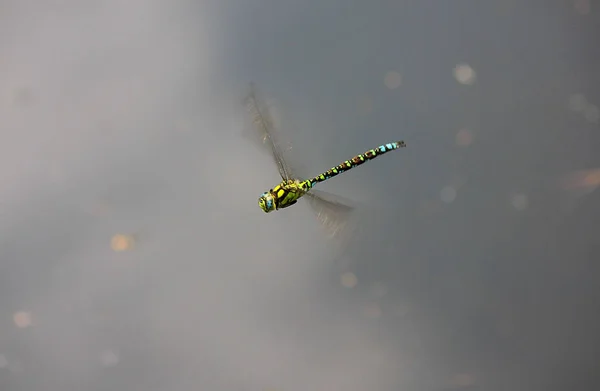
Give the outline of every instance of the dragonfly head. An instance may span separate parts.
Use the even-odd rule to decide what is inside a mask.
[[[273,196],[270,192],[265,192],[259,197],[258,202],[258,203],[260,207],[264,212],[268,213],[275,210],[276,208],[275,204],[275,200]]]

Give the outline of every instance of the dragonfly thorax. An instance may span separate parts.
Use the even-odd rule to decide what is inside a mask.
[[[309,191],[312,186],[311,185],[310,181],[286,180],[280,183],[276,186],[260,196],[258,201],[259,205],[264,212],[268,213],[275,210],[286,208],[296,203],[296,201]]]

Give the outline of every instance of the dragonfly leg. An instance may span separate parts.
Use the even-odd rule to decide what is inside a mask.
[[[279,209],[283,209],[293,205],[298,202],[296,201],[298,200],[295,200],[285,205],[280,207]]]

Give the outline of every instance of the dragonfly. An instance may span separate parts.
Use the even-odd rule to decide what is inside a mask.
[[[357,155],[318,175],[307,179],[303,179],[297,176],[284,157],[283,149],[274,126],[272,118],[266,105],[257,96],[256,86],[251,82],[250,91],[245,100],[246,107],[251,117],[254,126],[264,145],[268,147],[281,177],[281,182],[258,197],[258,204],[262,211],[268,213],[295,205],[300,198],[305,197],[322,225],[326,228],[331,237],[336,237],[341,233],[354,207],[353,203],[337,195],[314,189],[316,185],[352,169],[391,151],[406,147],[406,143],[402,141],[397,141],[384,144]]]

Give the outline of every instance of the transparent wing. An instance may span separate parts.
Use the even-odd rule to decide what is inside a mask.
[[[272,118],[266,106],[262,101],[258,99],[255,84],[250,82],[250,91],[245,100],[246,107],[251,116],[254,128],[256,129],[263,145],[267,145],[270,149],[282,179],[285,181],[295,179],[292,171],[284,159],[281,146],[277,139],[276,131],[275,131]]]
[[[350,238],[356,227],[351,217],[355,208],[355,203],[333,194],[313,189],[304,196],[315,213],[319,221],[326,231],[329,237],[340,240],[343,242]]]
[[[358,226],[352,216],[357,203],[329,193],[313,189],[304,196],[313,211],[329,237],[337,241],[344,247],[356,231]],[[255,85],[251,82],[250,91],[245,100],[246,107],[252,118],[253,126],[257,132],[262,145],[268,146],[274,159],[283,180],[291,180],[304,178],[296,175],[283,157],[283,150],[267,106],[259,99]]]

